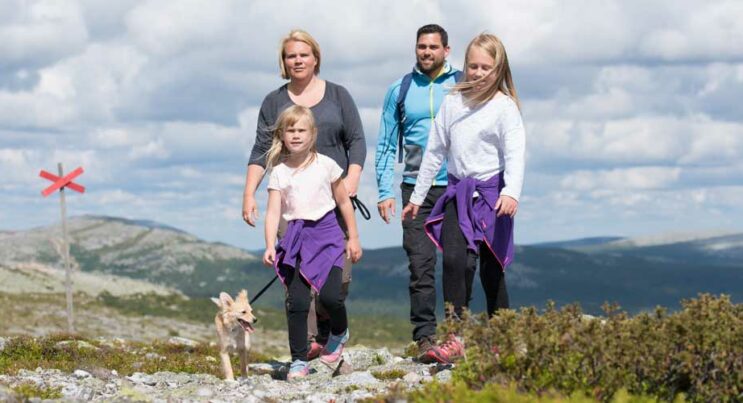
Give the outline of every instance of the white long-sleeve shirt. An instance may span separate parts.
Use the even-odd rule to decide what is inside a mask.
[[[513,99],[500,93],[483,105],[473,108],[466,106],[463,97],[459,92],[446,96],[431,128],[425,153],[410,202],[417,205],[422,204],[442,163],[446,158],[448,165],[448,173],[458,178],[473,177],[479,180],[486,180],[503,171],[505,185],[500,195],[507,195],[519,201],[523,182],[525,159],[525,132],[519,109]]]

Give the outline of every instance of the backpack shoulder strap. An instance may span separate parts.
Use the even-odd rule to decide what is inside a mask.
[[[402,163],[403,159],[403,147],[404,125],[406,119],[405,112],[405,99],[413,79],[413,72],[404,75],[401,82],[400,88],[396,102],[396,114],[398,130],[398,163]]]
[[[454,74],[456,84],[462,81],[464,76],[464,73],[461,71],[457,70]]]

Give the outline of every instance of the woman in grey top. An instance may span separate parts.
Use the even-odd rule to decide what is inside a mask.
[[[268,94],[263,101],[259,114],[255,141],[249,161],[244,194],[242,214],[245,221],[251,226],[255,226],[258,213],[255,192],[265,173],[266,154],[271,145],[272,129],[279,114],[291,105],[301,105],[311,109],[318,127],[317,142],[317,151],[335,160],[344,171],[344,183],[351,197],[356,195],[366,154],[366,146],[360,116],[352,98],[344,87],[319,78],[321,57],[319,45],[311,35],[301,30],[293,30],[282,40],[279,61],[281,76],[289,82]],[[317,322],[313,301],[308,318],[308,334],[311,341],[309,355],[310,359],[318,356],[329,332],[327,322],[323,320],[323,310],[318,306]],[[351,274],[351,263],[347,260],[343,272],[343,299],[347,295]]]

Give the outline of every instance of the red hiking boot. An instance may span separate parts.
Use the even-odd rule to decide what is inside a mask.
[[[464,345],[462,340],[457,336],[451,334],[445,342],[438,346],[433,347],[427,354],[431,359],[442,364],[450,364],[464,357]]]
[[[308,351],[307,357],[308,361],[313,360],[319,357],[322,350],[325,346],[321,344],[314,341],[313,340],[310,344]]]

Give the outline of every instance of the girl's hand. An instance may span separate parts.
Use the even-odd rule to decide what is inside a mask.
[[[408,203],[404,208],[401,214],[401,218],[403,221],[406,220],[407,215],[409,214],[411,215],[411,219],[415,219],[419,210],[420,206],[412,203]]]
[[[276,252],[275,248],[267,248],[263,256],[263,262],[265,266],[272,267],[274,266],[276,256]]]
[[[518,201],[509,196],[503,195],[498,198],[498,199],[495,205],[496,215],[498,217],[505,215],[509,215],[510,217],[514,217],[517,211],[518,207]]]
[[[362,251],[358,237],[349,238],[346,245],[346,257],[352,261],[352,263],[356,263],[360,260],[362,255]]]

